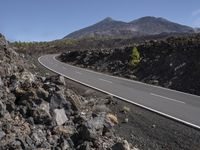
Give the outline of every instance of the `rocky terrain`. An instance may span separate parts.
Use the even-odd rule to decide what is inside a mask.
[[[79,30],[71,33],[65,37],[63,38],[66,39],[77,39],[89,37],[93,37],[97,38],[102,37],[116,37],[120,38],[129,37],[137,37],[151,35],[156,35],[164,33],[192,33],[196,31],[198,31],[197,30],[187,26],[178,24],[167,20],[163,18],[160,18],[148,16],[147,17],[143,17],[132,21],[130,22],[125,22],[113,20],[112,18],[108,17],[101,21],[93,25]]]
[[[102,149],[125,150],[136,149],[123,138],[121,138],[116,135],[113,127],[119,123],[118,119],[106,105],[110,103],[110,99],[108,98],[100,101],[96,98],[88,98],[80,95],[69,88],[63,77],[57,75],[44,77],[30,72],[29,69],[33,67],[25,62],[22,56],[18,54],[12,49],[9,46],[3,35],[0,35],[0,149],[58,149],[67,149],[71,150],[76,149],[83,150]]]
[[[170,149],[183,150],[198,149],[200,146],[200,132],[194,129],[146,110],[97,91],[56,75],[40,66],[37,61],[37,55],[50,52],[46,51],[40,53],[29,55],[29,53],[18,54],[13,50],[1,35],[1,46],[0,51],[2,60],[0,64],[1,68],[0,103],[0,149],[90,149],[110,149],[117,150],[137,149],[151,150]],[[104,53],[108,51],[104,49]],[[88,56],[93,54],[90,52]],[[86,66],[84,62],[82,66]],[[83,60],[87,62],[89,60]]]
[[[74,65],[77,65],[102,72],[109,73],[114,75],[121,76],[132,79],[137,80],[148,83],[157,85],[190,93],[200,95],[200,82],[199,78],[200,74],[200,50],[200,34],[195,34],[182,37],[173,37],[162,40],[152,40],[139,44],[135,45],[137,48],[140,55],[141,59],[140,63],[136,66],[132,66],[131,62],[132,58],[131,56],[133,47],[106,49],[102,49],[94,51],[93,50],[73,51],[68,51],[60,55],[59,59],[64,62],[71,63]]]

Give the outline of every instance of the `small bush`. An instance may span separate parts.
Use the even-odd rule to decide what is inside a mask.
[[[122,113],[123,112],[125,113],[130,112],[130,108],[126,106],[125,105],[122,109]]]
[[[140,59],[140,54],[137,48],[135,46],[132,50],[131,59],[131,65],[135,67],[140,63],[141,57]]]
[[[112,122],[112,123],[117,124],[118,124],[118,120],[116,116],[110,113],[108,113],[106,117],[108,117],[106,118]]]

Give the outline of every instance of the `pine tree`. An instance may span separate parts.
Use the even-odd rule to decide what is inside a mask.
[[[132,50],[131,59],[132,57],[131,61],[131,65],[135,67],[140,63],[141,57],[140,59],[140,54],[137,48],[135,46]]]

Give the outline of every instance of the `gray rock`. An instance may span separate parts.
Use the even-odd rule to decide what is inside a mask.
[[[49,103],[45,101],[41,101],[43,102],[38,106],[37,107],[37,108],[32,111],[32,116],[34,120],[34,121],[36,124],[41,123],[43,123],[50,124],[52,119],[49,111],[50,111]]]
[[[134,75],[129,75],[129,78],[133,80],[136,80],[138,78]]]
[[[46,100],[48,97],[49,93],[42,88],[40,86],[37,91],[38,92],[36,92],[38,97]]]
[[[59,76],[57,82],[61,85],[66,85],[65,80],[66,79],[62,76]]]
[[[119,142],[115,144],[112,146],[112,150],[130,150],[130,148],[129,143],[125,140],[121,141],[123,142]]]
[[[20,137],[16,138],[16,139],[14,143],[17,142],[14,148],[17,149],[19,145],[20,146],[21,146],[22,149],[26,149],[30,148],[27,144],[24,138],[25,137]],[[19,143],[20,141],[20,145]]]
[[[92,144],[93,146],[92,142],[85,141],[85,142],[80,145],[79,145],[77,149],[80,150],[91,150]]]
[[[7,43],[6,38],[5,40],[4,34],[3,36],[0,32],[0,45],[6,45]]]
[[[3,86],[4,83],[3,82],[0,76],[0,87]]]
[[[62,150],[65,150],[70,149],[70,146],[67,140],[63,139],[63,141],[60,145]]]
[[[105,105],[96,105],[95,107],[94,105],[93,112],[98,113],[106,112],[110,112],[110,109]]]
[[[0,140],[6,135],[4,131],[0,131]]]
[[[63,125],[67,120],[68,122],[68,119],[65,113],[65,110],[63,109],[54,109],[53,113],[54,111],[54,120],[56,121],[57,125]]]
[[[30,83],[35,82],[35,77],[31,72],[27,72],[25,71],[23,72],[22,72],[20,76],[21,78],[20,77],[21,81],[22,82],[26,82]]]
[[[22,149],[21,144],[21,142],[17,140],[13,141],[10,145],[10,148],[15,149]]]
[[[31,136],[30,136],[33,141],[34,141],[35,145],[39,145],[45,141],[47,140],[46,137],[45,133],[40,129],[36,129],[38,130],[33,130]]]
[[[56,147],[57,147],[57,142],[54,142],[59,140],[59,135],[55,134],[54,135],[48,136],[47,139],[50,144]]]
[[[65,80],[63,76],[57,75],[55,76],[51,76],[51,77],[46,79],[46,83],[47,82],[49,81],[58,85],[65,85]]]
[[[35,147],[32,139],[28,136],[25,138],[25,141],[30,149],[35,149]]]
[[[5,113],[6,113],[6,107],[0,100],[0,117],[4,117]]]
[[[102,115],[97,116],[93,118],[92,118],[82,125],[81,129],[80,130],[80,135],[82,139],[89,141],[93,141],[97,139],[97,138],[103,134],[103,131],[105,123],[105,114],[100,114]]]
[[[40,146],[41,148],[50,150],[51,149],[51,145],[46,141],[44,141]]]
[[[64,93],[58,92],[54,93],[51,97],[50,95],[50,107],[52,110],[58,108],[58,109],[63,108],[65,108],[67,110],[71,109],[71,105],[69,101],[66,100],[64,95],[62,94]]]

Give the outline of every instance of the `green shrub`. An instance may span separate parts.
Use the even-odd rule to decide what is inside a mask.
[[[137,48],[135,46],[132,50],[131,59],[131,65],[135,67],[140,63],[141,59],[140,54]]]

